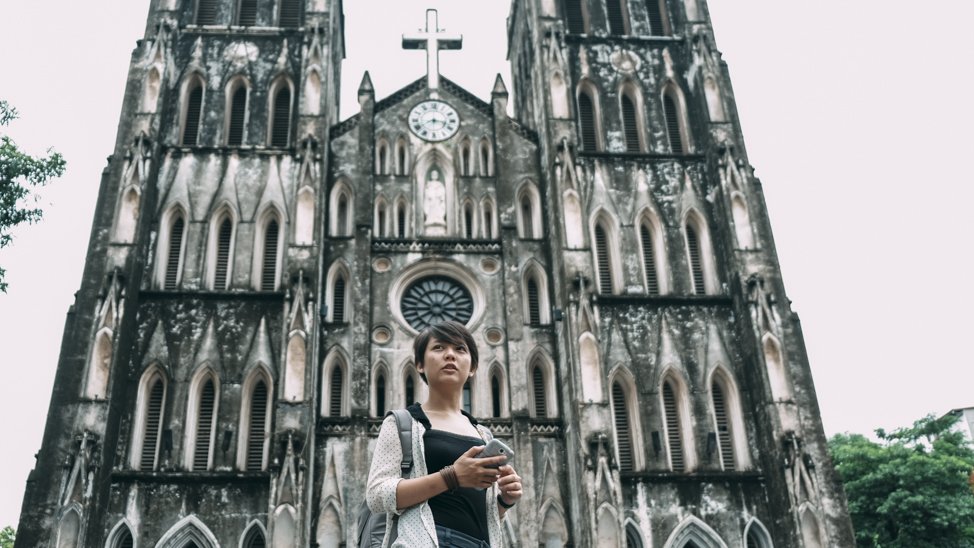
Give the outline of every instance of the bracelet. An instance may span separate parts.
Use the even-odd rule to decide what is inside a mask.
[[[451,465],[442,468],[439,472],[447,486],[447,490],[452,493],[459,487],[459,481],[453,466]]]
[[[514,507],[517,503],[508,504],[502,499],[502,495],[497,495],[497,501],[500,506],[505,509],[509,509]]]

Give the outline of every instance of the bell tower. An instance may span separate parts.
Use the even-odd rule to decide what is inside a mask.
[[[705,0],[532,0],[513,3],[508,30],[516,119],[538,132],[546,188],[545,206],[551,213],[550,239],[555,303],[563,303],[564,319],[557,334],[569,477],[581,482],[570,505],[571,535],[576,546],[656,546],[799,546],[850,546],[854,543],[843,492],[830,463],[799,321],[784,291],[761,187],[746,154],[727,68],[717,49]],[[541,525],[538,542],[556,541],[558,535]]]

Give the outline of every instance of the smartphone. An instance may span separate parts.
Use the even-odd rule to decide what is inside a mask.
[[[501,464],[509,464],[513,459],[515,454],[513,450],[497,438],[492,438],[486,445],[483,451],[478,454],[478,458],[483,458],[501,456],[505,456],[506,460]]]

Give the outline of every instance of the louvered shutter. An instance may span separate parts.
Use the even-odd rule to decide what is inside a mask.
[[[643,256],[643,264],[647,287],[647,293],[650,295],[659,295],[659,287],[654,246],[652,235],[649,229],[645,224],[640,224],[640,237]]]
[[[335,323],[340,323],[345,322],[346,290],[346,281],[344,276],[339,275],[334,282],[333,299],[333,308],[332,321]]]
[[[488,176],[490,173],[490,158],[489,151],[486,144],[482,144],[481,147],[480,172],[482,176]]]
[[[253,527],[247,537],[245,543],[244,548],[266,548],[266,542],[263,534],[260,530],[255,527]]]
[[[534,230],[533,215],[533,209],[529,196],[523,196],[521,200],[521,216],[523,224],[523,230],[524,238],[535,238]]]
[[[205,383],[200,393],[197,420],[196,436],[192,469],[196,471],[204,471],[208,469],[215,404],[215,392],[213,380],[209,379]]]
[[[162,380],[157,378],[152,382],[146,407],[144,437],[143,445],[140,460],[140,470],[154,470],[161,430],[161,423],[163,408],[164,386]]]
[[[281,0],[280,17],[279,27],[293,28],[301,26],[301,0]]]
[[[126,528],[117,538],[115,545],[116,548],[133,548],[134,544],[133,538],[131,532]]]
[[[468,144],[464,144],[462,150],[461,156],[463,175],[468,176],[472,175],[471,151]]]
[[[612,295],[612,276],[608,245],[608,240],[606,232],[601,224],[597,224],[595,228],[596,252],[597,266],[599,277],[599,292],[606,295]]]
[[[658,36],[662,36],[666,34],[665,31],[663,17],[660,4],[660,0],[647,0],[646,5],[649,18],[651,35]]]
[[[725,397],[721,386],[715,382],[712,386],[712,395],[721,460],[724,470],[731,471],[735,470],[735,462],[732,442]]]
[[[181,215],[173,221],[169,236],[169,244],[164,283],[164,289],[168,290],[172,290],[176,289],[180,263],[180,257],[184,227],[184,222]]]
[[[251,395],[247,436],[246,471],[261,471],[263,467],[265,438],[268,404],[268,391],[266,383],[262,380],[258,380],[255,384]]]
[[[615,430],[619,460],[619,466],[621,471],[632,471],[634,468],[632,439],[631,436],[631,429],[628,412],[628,408],[624,391],[619,382],[614,382],[612,389],[612,402],[614,414]]]
[[[497,418],[501,416],[501,398],[500,381],[497,375],[493,375],[491,378],[491,389],[492,417]]]
[[[277,92],[274,100],[273,121],[271,140],[271,146],[276,147],[286,147],[289,141],[290,127],[291,101],[291,92],[288,87],[284,86]]]
[[[227,218],[222,221],[219,227],[216,255],[216,261],[214,279],[214,289],[219,290],[223,290],[227,289],[227,278],[229,265],[232,231],[232,221]]]
[[[684,150],[679,119],[676,104],[674,100],[669,93],[663,95],[665,120],[670,147],[673,154],[683,154]]]
[[[623,94],[621,102],[622,104],[622,117],[623,127],[626,143],[626,151],[637,153],[641,151],[640,146],[639,133],[637,121],[637,113],[635,105],[628,95]]]
[[[541,326],[539,291],[538,285],[535,280],[532,278],[527,280],[528,321],[530,326]]]
[[[625,35],[625,22],[622,3],[627,0],[608,0],[606,5],[609,25],[610,34],[615,35]]]
[[[243,26],[251,26],[256,25],[257,11],[257,0],[240,0],[238,21],[238,25]]]
[[[663,398],[667,440],[668,447],[672,469],[675,472],[683,472],[685,469],[684,453],[681,432],[681,426],[678,412],[676,396],[670,382],[665,382],[663,386]]]
[[[405,238],[406,226],[406,208],[401,204],[398,208],[397,221],[397,236],[400,238]]]
[[[578,97],[578,103],[581,144],[582,150],[589,151],[595,151],[597,148],[597,140],[595,122],[595,113],[592,99],[587,92],[581,92]]]
[[[535,417],[539,418],[543,418],[547,416],[547,409],[546,394],[544,378],[544,374],[540,365],[536,364],[533,369],[532,374]]]
[[[267,224],[265,229],[261,275],[261,291],[274,291],[277,277],[277,260],[279,241],[279,225],[276,219],[271,219]]]
[[[232,96],[230,116],[227,140],[228,146],[239,146],[243,144],[244,130],[247,102],[247,88],[241,84],[234,92]]]
[[[334,365],[332,371],[330,380],[329,403],[329,415],[333,417],[338,417],[342,415],[343,376],[343,370],[338,365]]]
[[[197,19],[197,25],[212,25],[217,24],[218,4],[218,0],[199,0],[198,4]]]
[[[464,206],[464,220],[465,236],[468,238],[474,238],[474,218],[472,206],[468,204]]]
[[[702,259],[699,239],[696,228],[690,224],[686,224],[686,233],[688,253],[690,264],[689,264],[694,293],[700,295],[705,294],[705,284]]]
[[[186,114],[182,141],[184,146],[193,146],[197,145],[202,112],[203,86],[196,82],[195,87],[188,92],[187,100]]]
[[[565,7],[568,30],[570,33],[581,34],[585,32],[584,20],[581,0],[565,0]]]

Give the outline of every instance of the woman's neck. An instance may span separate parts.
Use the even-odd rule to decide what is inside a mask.
[[[445,414],[460,414],[461,407],[459,397],[453,396],[445,396],[431,390],[427,399],[422,406],[424,411]]]

